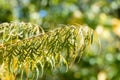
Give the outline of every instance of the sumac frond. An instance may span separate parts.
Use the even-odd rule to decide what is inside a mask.
[[[10,79],[16,79],[18,76],[22,78],[21,79],[25,78],[29,79],[30,78],[34,79],[38,79],[41,74],[42,77],[44,70],[44,69],[49,68],[53,69],[58,68],[64,66],[66,69],[67,72],[69,66],[75,61],[76,57],[81,57],[81,56],[83,52],[86,48],[88,46],[93,42],[94,31],[86,26],[74,25],[66,26],[68,25],[61,25],[61,27],[56,28],[56,29],[45,32],[44,31],[40,26],[34,24],[21,22],[21,23],[16,22],[12,22],[10,23],[4,23],[0,24],[0,66],[4,66],[4,70],[1,74],[0,72],[0,77],[1,79],[5,79],[8,77],[7,75],[9,75]],[[6,75],[2,75],[5,74],[7,74]]]

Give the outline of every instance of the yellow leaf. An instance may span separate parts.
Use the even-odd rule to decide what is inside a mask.
[[[17,66],[17,61],[18,61],[16,57],[14,57],[13,60],[13,68],[16,72],[18,65]]]

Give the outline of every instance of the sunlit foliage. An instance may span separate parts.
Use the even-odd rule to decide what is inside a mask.
[[[44,30],[43,32],[47,33],[48,32],[53,29],[57,27],[59,27],[55,25],[62,24],[72,24],[77,23],[83,25],[87,25],[95,30],[98,34],[99,38],[101,42],[100,48],[97,47],[99,46],[95,46],[96,44],[90,47],[93,50],[88,50],[87,55],[80,58],[80,62],[78,65],[77,63],[79,59],[77,57],[75,62],[70,69],[66,72],[66,67],[58,67],[61,69],[55,68],[51,70],[49,65],[48,70],[44,68],[44,72],[43,76],[41,80],[107,80],[119,80],[120,78],[119,74],[120,74],[120,23],[120,0],[0,0],[0,23],[7,22],[16,21],[20,21],[34,23],[40,25]],[[4,75],[2,74],[5,70],[3,69],[5,65],[1,65],[0,70],[0,75]],[[4,60],[0,60],[0,65],[3,61]],[[54,72],[50,74],[50,70]],[[0,59],[2,59],[2,56],[0,56]]]
[[[0,61],[0,65],[3,70],[0,75],[0,78],[3,80],[13,80],[18,78],[25,79],[36,79],[36,80],[41,76],[43,75],[44,69],[49,69],[49,68],[53,70],[56,68],[63,67],[66,72],[70,66],[73,64],[76,58],[77,57],[81,58],[83,52],[85,51],[86,47],[90,45],[93,41],[94,31],[86,26],[74,25],[68,25],[70,26],[64,25],[60,25],[60,27],[56,28],[56,29],[45,32],[44,31],[40,26],[34,24],[21,22],[22,23],[16,22],[13,22],[9,23],[4,23],[0,24],[0,55],[1,59]]]

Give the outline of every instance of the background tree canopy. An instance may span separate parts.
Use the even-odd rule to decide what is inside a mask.
[[[87,55],[82,57],[78,65],[77,60],[76,62],[70,69],[67,73],[65,73],[61,71],[57,71],[54,73],[48,74],[51,72],[47,71],[43,77],[42,80],[119,80],[120,78],[119,74],[120,74],[120,24],[120,1],[118,0],[35,0],[0,0],[0,23],[7,22],[16,21],[20,21],[29,22],[40,25],[44,28],[45,32],[47,32],[52,29],[56,28],[56,25],[61,24],[72,24],[77,23],[83,25],[87,25],[92,28],[97,32],[101,42],[101,49],[99,53],[98,52],[98,47],[95,46],[97,45],[92,46],[90,51],[88,51]],[[0,67],[0,73],[1,71],[2,67],[1,69]]]

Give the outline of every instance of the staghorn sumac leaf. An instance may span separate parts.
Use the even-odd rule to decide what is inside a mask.
[[[0,60],[0,65],[5,64],[5,71],[6,73],[10,73],[11,74],[10,78],[14,80],[17,75],[20,75],[21,79],[38,79],[43,76],[44,72],[45,69],[49,68],[53,70],[58,69],[56,68],[64,69],[65,73],[74,62],[77,57],[81,58],[82,55],[86,48],[92,44],[94,36],[94,31],[90,28],[86,26],[76,25],[62,25],[59,27],[53,30],[46,32],[39,26],[35,24],[30,23],[18,22],[12,22],[10,23],[4,23],[0,24],[0,58],[3,60]]]

